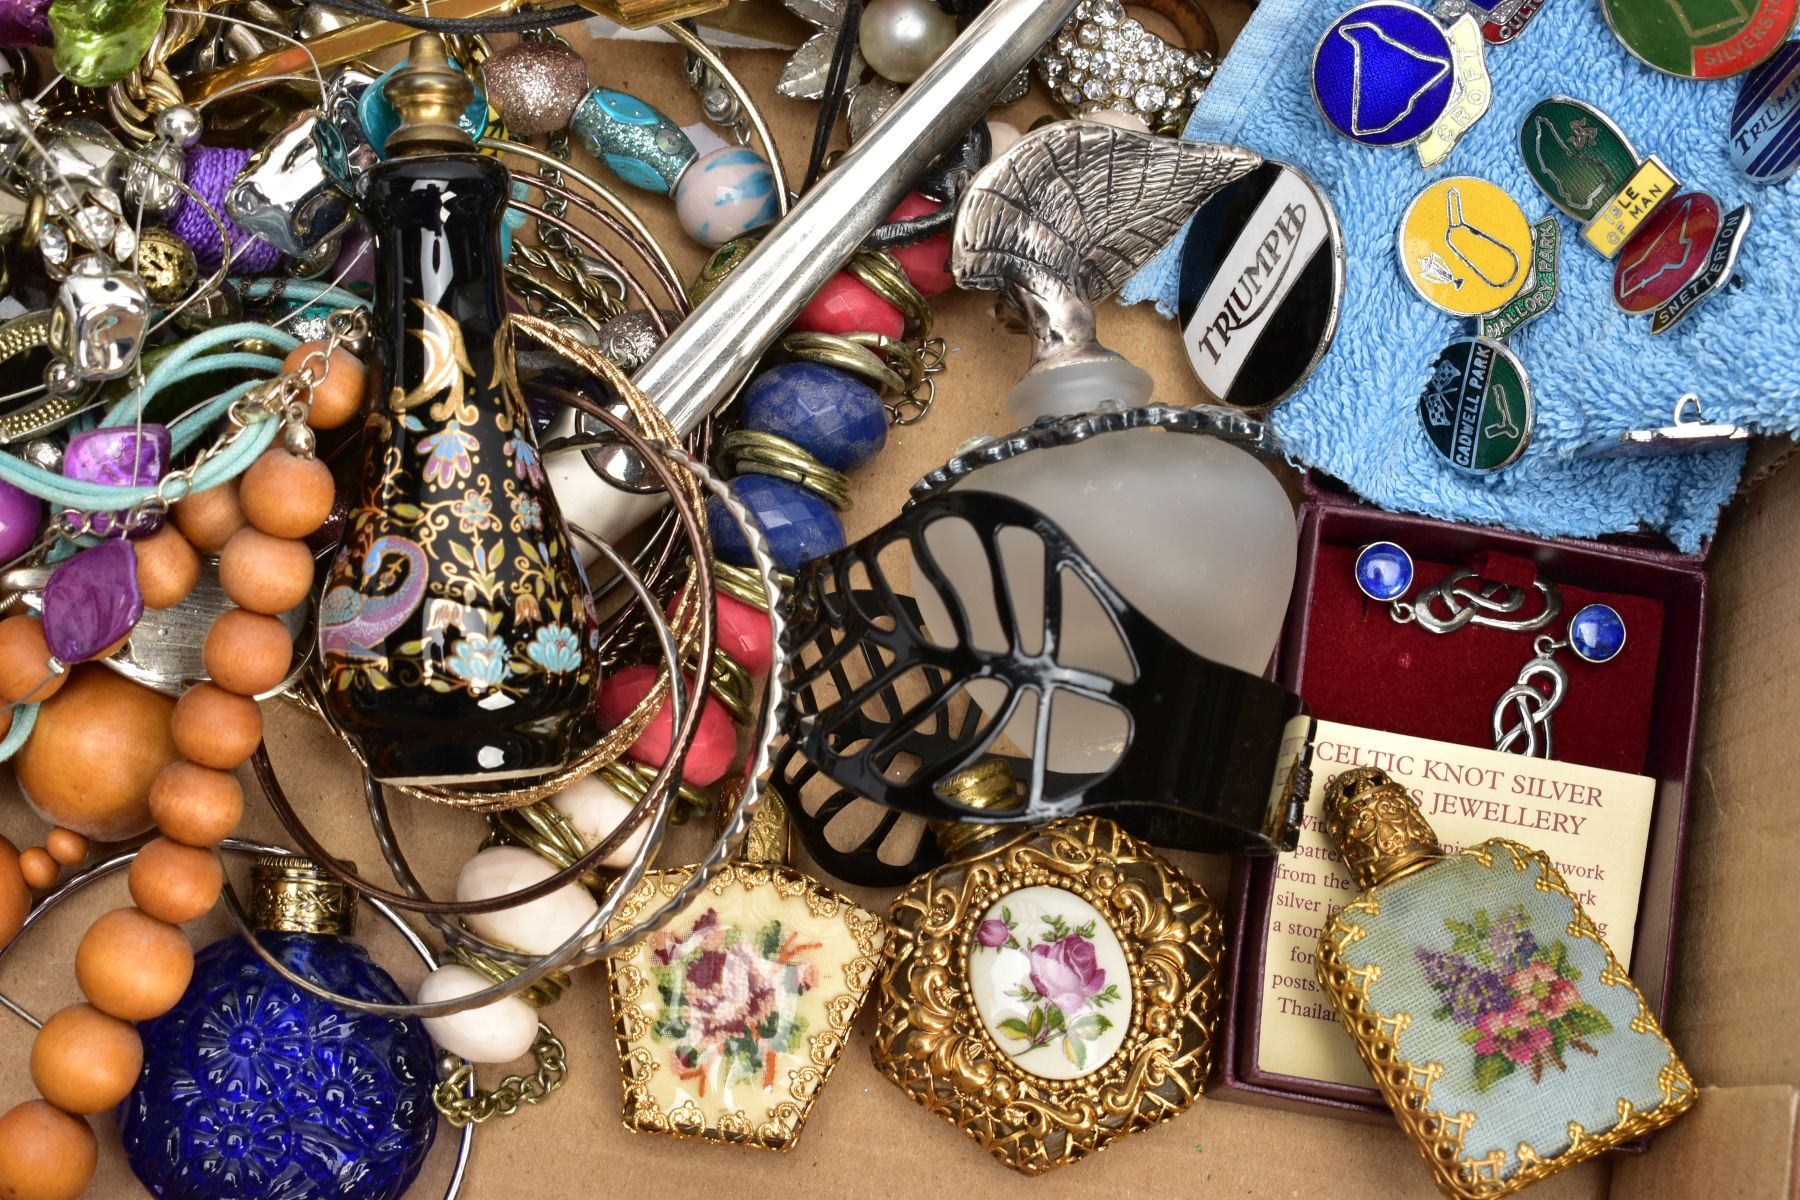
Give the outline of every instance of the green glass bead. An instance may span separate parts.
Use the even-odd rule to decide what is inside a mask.
[[[56,68],[73,83],[85,87],[104,87],[120,80],[141,62],[163,20],[166,0],[55,0],[48,12]]]

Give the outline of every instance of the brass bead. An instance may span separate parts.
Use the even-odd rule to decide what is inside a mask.
[[[194,252],[187,244],[169,230],[159,227],[145,228],[139,238],[135,262],[136,271],[150,300],[158,305],[169,306],[177,302],[191,290],[197,279],[197,264]]]

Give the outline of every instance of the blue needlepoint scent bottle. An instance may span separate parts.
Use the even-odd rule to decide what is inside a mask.
[[[420,1021],[359,1014],[308,995],[276,975],[240,937],[229,937],[200,952],[188,991],[173,1011],[141,1026],[145,1062],[137,1085],[118,1110],[121,1139],[133,1171],[151,1195],[168,1200],[396,1200],[412,1185],[432,1144],[436,1129],[434,1048]],[[307,859],[278,856],[258,860],[253,870],[252,919],[262,943],[291,969],[333,991],[373,1002],[406,1003],[403,990],[348,937],[354,917],[354,895]]]
[[[1447,855],[1406,789],[1377,769],[1356,769],[1337,776],[1326,791],[1326,825],[1361,893],[1329,919],[1320,938],[1317,975],[1403,1130],[1430,1166],[1439,1190],[1455,1200],[1493,1200],[1672,1122],[1696,1101],[1695,1084],[1636,987],[1547,855],[1501,837]]]

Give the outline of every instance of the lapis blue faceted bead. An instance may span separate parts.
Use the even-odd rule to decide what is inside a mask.
[[[1408,553],[1396,543],[1382,541],[1365,546],[1358,554],[1355,566],[1355,577],[1358,588],[1372,599],[1386,603],[1399,599],[1410,589],[1414,576],[1414,565]]]
[[[1620,614],[1610,606],[1602,603],[1594,603],[1581,608],[1571,620],[1569,628],[1569,643],[1574,653],[1584,660],[1593,663],[1605,663],[1616,657],[1622,651],[1626,638],[1626,627]]]
[[[140,1026],[145,1058],[137,1085],[117,1110],[120,1136],[131,1167],[150,1194],[163,1200],[241,1200],[250,1196],[295,1200],[398,1200],[416,1178],[436,1135],[435,1050],[420,1021],[357,1013],[304,994],[271,971],[242,939],[232,936],[199,952],[190,986],[174,1010]],[[371,1002],[408,1003],[402,989],[354,943],[326,935],[267,932],[257,936],[287,967],[333,991]]]
[[[822,498],[800,485],[770,476],[749,473],[731,481],[732,490],[759,522],[767,538],[769,550],[779,569],[791,573],[807,562],[843,548],[846,535],[839,514]],[[717,497],[708,498],[708,521],[715,552],[725,563],[749,568],[754,561],[741,529]]]
[[[870,461],[885,445],[888,426],[880,395],[874,388],[846,371],[818,363],[794,362],[766,371],[751,382],[742,398],[744,427],[784,438],[807,451],[822,464],[839,471],[851,471]]]
[[[697,150],[685,132],[661,111],[631,95],[604,88],[594,88],[577,107],[569,127],[586,149],[623,181],[635,187],[657,193],[669,194],[687,167],[696,159]]]
[[[1398,0],[1377,0],[1351,9],[1330,26],[1315,51],[1312,72],[1314,94],[1323,117],[1339,134],[1372,147],[1407,145],[1427,133],[1449,104],[1455,86],[1453,53],[1445,29],[1421,9]]]

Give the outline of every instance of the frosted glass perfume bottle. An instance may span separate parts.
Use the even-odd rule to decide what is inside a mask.
[[[1097,343],[1092,305],[1125,282],[1212,192],[1260,165],[1259,156],[1236,147],[1177,141],[1074,120],[1049,126],[1021,140],[976,176],[960,208],[951,262],[960,286],[999,291],[1001,313],[1034,338],[1033,366],[1006,399],[1008,414],[1021,425],[1094,413],[1122,416],[1149,403],[1154,383],[1149,374]],[[1293,508],[1277,480],[1249,452],[1220,438],[1144,425],[1095,436],[1057,438],[1063,442],[982,465],[953,486],[1001,493],[1030,504],[1059,524],[1121,594],[1164,630],[1203,656],[1260,676],[1274,651],[1293,581],[1297,539]],[[1117,757],[1124,731],[1121,716],[1101,705],[1068,704],[1053,716],[1050,769],[1071,772],[1104,771]],[[1064,590],[1065,624],[1057,661],[1119,677],[1131,675],[1122,642],[1085,589]],[[1000,637],[979,610],[992,587],[976,543],[945,522],[926,535],[965,604],[974,599],[972,639]],[[1027,628],[1043,593],[1038,563],[1009,558],[1008,581]],[[946,610],[928,586],[913,580],[928,627],[945,628]],[[995,691],[977,685],[969,689],[986,708]],[[1021,745],[1031,744],[1016,719],[1007,731]],[[1107,171],[1081,170],[1081,164],[1102,159]]]
[[[1059,820],[1035,830],[975,823],[933,825],[950,862],[916,879],[892,903],[893,944],[881,982],[877,1028],[871,1046],[875,1065],[917,1102],[961,1129],[1006,1166],[1033,1175],[1077,1161],[1122,1137],[1180,1115],[1197,1099],[1209,1068],[1218,1003],[1222,930],[1218,913],[1203,888],[1108,819],[1085,816]],[[1000,809],[1017,803],[1017,784],[1005,760],[993,759],[964,770],[942,786],[956,801],[974,808]]]
[[[1500,837],[1447,856],[1408,791],[1380,770],[1356,768],[1335,778],[1326,794],[1326,825],[1361,893],[1328,920],[1320,937],[1316,973],[1400,1125],[1427,1162],[1442,1193],[1463,1200],[1505,1195],[1670,1123],[1694,1104],[1696,1086],[1635,986],[1546,854]]]

